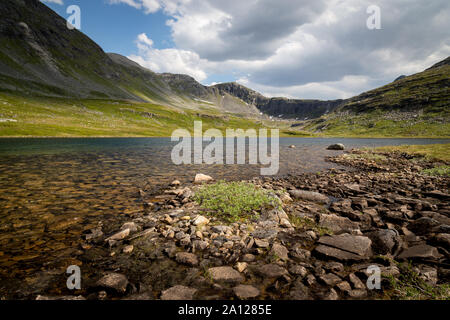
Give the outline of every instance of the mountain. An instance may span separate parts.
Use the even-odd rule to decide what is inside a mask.
[[[38,0],[1,0],[0,5],[0,89],[4,91],[34,96],[46,96],[80,98],[119,99],[153,103],[184,108],[196,108],[200,105],[206,105],[226,111],[248,114],[259,114],[258,110],[249,106],[233,97],[219,95],[217,90],[203,86],[188,75],[157,74],[120,55],[112,53],[107,54],[91,39],[76,29],[70,31],[66,26],[66,21]]]
[[[314,120],[302,127],[302,129],[336,135],[344,134],[362,135],[379,134],[385,136],[405,135],[410,136],[450,136],[450,56],[422,72],[404,77],[382,87],[366,92],[347,100],[331,113]]]
[[[290,99],[279,97],[268,98],[242,85],[232,82],[234,83],[224,83],[215,85],[214,88],[216,88],[222,93],[228,93],[239,98],[249,104],[254,105],[263,113],[273,116],[285,118],[298,118],[302,119],[307,118],[315,118],[332,111],[344,102],[343,100],[332,100],[328,101],[314,100],[310,100]]]
[[[182,119],[187,123],[194,119],[208,118],[212,125],[216,120],[222,125],[228,123],[236,125],[233,119],[251,119],[242,126],[252,123],[262,125],[269,117],[291,119],[289,134],[305,134],[305,130],[311,134],[352,135],[389,134],[412,135],[425,133],[431,136],[450,136],[448,125],[450,57],[415,75],[400,77],[390,84],[349,99],[328,101],[293,99],[278,97],[270,98],[237,83],[223,83],[208,87],[199,83],[192,77],[185,75],[153,72],[118,54],[104,52],[100,46],[78,30],[69,30],[64,19],[37,0],[1,0],[0,5],[0,106],[0,123],[3,135],[58,134],[60,129],[69,134],[115,134],[108,124],[111,119],[123,119],[114,127],[120,126],[125,134],[131,122],[137,127],[135,133],[141,135],[166,133]],[[97,129],[89,131],[84,124],[82,130],[68,126],[75,114],[82,119],[89,119],[89,112],[103,115],[103,120],[99,120]],[[57,124],[50,123],[43,108],[46,104],[54,106],[51,117],[60,114],[66,126],[62,128]],[[20,123],[26,119],[29,128]],[[151,117],[153,123],[147,123]]]

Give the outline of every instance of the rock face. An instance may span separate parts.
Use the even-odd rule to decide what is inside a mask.
[[[318,241],[319,245],[315,249],[315,251],[322,255],[340,260],[363,260],[368,258],[372,255],[371,246],[372,242],[368,237],[360,236],[356,236],[348,234],[344,234],[340,235],[328,236],[321,237]]]
[[[290,190],[289,193],[290,194],[292,198],[302,200],[309,201],[326,204],[330,202],[330,199],[326,196],[317,192],[308,191],[302,190]]]
[[[197,291],[197,289],[195,289],[187,287],[181,285],[177,285],[162,292],[161,296],[161,300],[193,300],[194,296]]]
[[[227,284],[238,283],[242,282],[244,279],[242,275],[237,271],[231,267],[223,266],[225,267],[214,267],[209,269],[208,272],[211,277],[213,281]]]
[[[98,287],[102,287],[107,289],[111,289],[118,293],[123,294],[126,292],[128,284],[128,280],[126,276],[122,274],[116,273],[110,273],[103,276],[99,281],[98,279],[97,285]]]
[[[339,143],[338,144],[334,144],[327,147],[327,150],[344,150],[345,148],[345,146],[343,144]]]

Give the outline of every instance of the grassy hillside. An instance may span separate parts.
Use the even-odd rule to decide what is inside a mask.
[[[60,137],[95,136],[170,136],[173,130],[180,128],[192,129],[195,120],[203,120],[203,129],[214,128],[222,129],[229,128],[260,128],[270,125],[259,120],[238,116],[234,114],[218,112],[215,108],[202,107],[197,110],[182,110],[177,108],[142,102],[130,102],[119,100],[50,98],[46,97],[24,98],[9,94],[0,93],[0,136],[8,137],[17,136],[56,136]]]
[[[311,121],[300,127],[304,130],[330,136],[390,137],[450,137],[450,58],[447,59],[420,73],[399,80],[377,89],[362,94],[349,100],[333,112]]]

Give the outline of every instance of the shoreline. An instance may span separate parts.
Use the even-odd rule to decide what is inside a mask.
[[[209,213],[194,200],[194,195],[203,185],[174,182],[156,195],[141,193],[143,210],[128,218],[121,228],[105,234],[101,227],[91,230],[82,237],[78,257],[84,277],[82,290],[71,292],[51,284],[37,295],[22,290],[27,299],[164,299],[286,299],[299,300],[322,299],[405,299],[413,287],[404,278],[414,273],[420,280],[416,298],[425,299],[434,294],[439,298],[448,299],[450,227],[450,197],[447,189],[449,178],[424,175],[423,170],[434,167],[437,162],[424,159],[413,161],[403,154],[390,152],[380,153],[386,159],[370,156],[368,151],[353,150],[343,155],[329,158],[331,162],[352,167],[359,170],[333,169],[320,173],[306,173],[280,178],[260,178],[248,181],[259,188],[273,192],[282,204],[281,208],[261,209],[259,218],[251,217],[239,223],[227,223],[213,213]],[[383,276],[381,280],[383,291],[369,290],[366,286],[369,264],[379,267]],[[412,270],[408,269],[407,261],[412,261]]]

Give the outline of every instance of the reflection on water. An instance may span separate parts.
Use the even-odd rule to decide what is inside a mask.
[[[12,277],[21,277],[42,268],[47,269],[70,258],[77,249],[81,233],[102,223],[106,232],[116,229],[123,220],[141,210],[143,205],[139,196],[139,189],[152,192],[176,179],[188,184],[198,172],[210,175],[217,179],[249,179],[259,175],[259,165],[172,165],[170,154],[174,144],[168,138],[96,138],[92,139],[0,139],[0,280]],[[349,148],[353,147],[410,144],[449,143],[450,140],[396,139],[331,139],[281,138],[280,143],[280,175],[320,171],[338,165],[325,162],[324,157],[339,152],[325,150],[328,145],[339,142],[343,143]],[[288,148],[293,144],[297,148]]]

